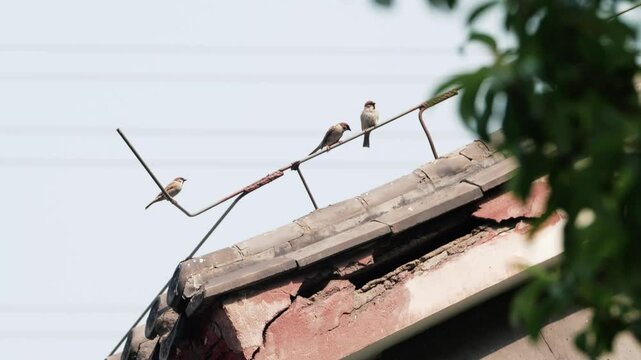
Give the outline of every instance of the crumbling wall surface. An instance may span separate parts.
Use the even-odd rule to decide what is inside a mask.
[[[249,290],[232,294],[208,310],[212,316],[198,316],[206,323],[198,330],[206,334],[188,336],[177,346],[176,359],[232,359],[339,359],[375,345],[383,339],[404,329],[426,321],[461,302],[522,274],[524,266],[542,263],[560,254],[563,218],[555,216],[530,240],[527,234],[528,224],[518,218],[508,223],[502,222],[479,226],[469,233],[416,259],[405,263],[359,286],[337,272],[311,292],[301,290],[309,275],[275,281],[267,288]],[[209,345],[206,350],[198,349],[206,341]],[[369,262],[367,255],[360,261]]]
[[[212,359],[239,360],[244,359],[243,355],[230,348],[229,343],[233,343],[233,339],[229,337],[221,330],[220,319],[219,315],[220,311],[218,307],[213,307],[209,313],[200,317],[191,319],[184,317],[181,318],[182,323],[178,325],[174,328],[174,338],[165,342],[166,347],[162,347],[160,359],[188,360],[195,359]]]

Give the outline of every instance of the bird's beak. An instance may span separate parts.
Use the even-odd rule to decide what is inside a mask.
[[[187,181],[187,179],[183,179],[183,181]]]

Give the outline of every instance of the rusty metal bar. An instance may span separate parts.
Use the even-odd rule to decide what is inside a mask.
[[[189,217],[194,217],[199,215],[240,194],[250,192],[261,187],[283,175],[282,171],[277,171],[243,188],[228,195],[208,206],[200,210],[193,213],[190,212],[184,208],[174,199],[167,193],[155,175],[148,166],[125,135],[120,129],[116,129],[118,133],[156,184],[164,195],[169,201],[186,215]],[[252,187],[251,191],[246,190],[251,187]]]
[[[349,138],[336,144],[308,156],[294,163],[302,164],[333,149],[362,136],[367,132],[370,132],[388,124],[418,109],[426,109],[434,106],[458,94],[458,91],[462,88],[455,88],[428,100],[401,113],[364,131],[360,132]],[[291,168],[291,165],[284,167],[278,170],[284,171]]]
[[[122,131],[117,129],[118,133],[156,184],[165,197],[169,201],[187,216],[194,217],[199,215],[209,210],[234,197],[236,197],[227,209],[189,255],[185,260],[191,259],[209,237],[216,229],[233,208],[245,195],[279,178],[284,175],[284,171],[289,170],[297,172],[310,198],[315,209],[318,209],[316,202],[299,167],[303,163],[323,154],[334,148],[338,147],[380,127],[388,124],[416,110],[420,110],[419,115],[419,119],[427,136],[433,151],[435,158],[438,158],[430,135],[422,119],[422,112],[435,105],[458,94],[460,87],[443,93],[389,119],[336,144],[283,167],[200,210],[192,213],[183,208],[180,204],[167,193],[164,188],[155,175],[148,166]],[[139,323],[148,312],[153,304],[153,300],[138,318],[113,349],[108,356],[113,355],[126,339],[129,334]],[[169,285],[169,281],[159,292],[154,299],[165,291]]]
[[[245,195],[254,190],[250,190],[242,193],[238,196],[237,196],[227,209],[225,211],[192,251],[184,260],[188,260],[192,258],[200,248],[217,228],[222,222],[225,218],[235,206]],[[159,296],[168,288],[170,281],[168,281],[162,288],[145,309],[109,354],[108,357],[114,354],[126,339],[130,333],[140,322],[144,316],[148,313],[151,308],[154,301]]]
[[[317,204],[306,181],[301,171],[299,165],[301,164],[297,163],[295,163],[290,166],[292,170],[297,172],[300,178],[309,197],[315,209],[317,210],[318,208]]]
[[[428,108],[421,108],[421,109],[418,114],[418,118],[421,125],[426,135],[434,157],[434,159],[438,159],[439,157],[436,150],[435,145],[426,125],[423,119],[423,112]]]
[[[297,161],[282,167],[272,173],[253,183],[243,188],[232,193],[196,212],[192,213],[184,208],[164,190],[164,188],[131,143],[120,129],[116,130],[158,187],[167,199],[182,212],[189,217],[195,217],[246,191],[247,189],[252,188],[252,191],[265,185],[283,175],[284,171],[291,170],[295,170],[292,166],[297,166],[340,146],[362,136],[367,132],[370,132],[390,123],[416,110],[421,109],[423,110],[431,107],[458,94],[460,88],[456,88],[439,95],[407,110],[399,114],[364,131],[360,132],[349,138]]]

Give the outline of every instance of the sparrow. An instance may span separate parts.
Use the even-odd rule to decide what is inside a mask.
[[[327,131],[324,137],[321,142],[309,155],[313,154],[324,147],[329,147],[335,144],[339,141],[343,134],[345,130],[352,131],[348,124],[344,122],[339,123],[331,126]]]
[[[364,108],[362,112],[360,117],[361,121],[361,129],[364,131],[371,127],[375,126],[377,124],[379,116],[378,112],[375,107],[376,103],[370,100],[365,103]],[[369,140],[370,132],[367,132],[364,134],[363,147],[369,147]]]
[[[170,183],[164,188],[165,190],[172,198],[178,194],[182,189],[183,184],[187,179],[181,177],[177,177]],[[153,204],[162,200],[166,200],[166,198],[162,192],[154,199],[154,200],[145,207],[145,209],[149,208]]]

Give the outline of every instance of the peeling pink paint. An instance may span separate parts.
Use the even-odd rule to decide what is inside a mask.
[[[514,218],[535,218],[540,216],[545,212],[549,195],[549,188],[546,181],[542,180],[538,180],[532,184],[531,192],[529,197],[524,203],[511,193],[506,193],[485,202],[481,204],[479,210],[473,213],[474,217],[489,219],[499,222]]]
[[[267,340],[255,359],[316,359],[323,360],[338,359],[350,354],[372,341],[387,335],[391,329],[396,330],[398,326],[398,317],[407,300],[403,291],[399,288],[380,298],[375,298],[358,310],[354,309],[355,286],[344,280],[336,280],[331,282],[311,300],[297,298],[288,310],[271,325],[267,333]]]
[[[244,353],[246,357],[250,357],[255,350],[263,344],[263,330],[268,323],[281,312],[289,307],[291,303],[291,296],[295,296],[302,283],[302,279],[297,279],[263,291],[254,291],[248,294],[241,293],[231,298],[225,300],[221,307],[222,312],[228,321],[224,322],[228,325],[223,327],[226,332],[234,334],[235,340],[232,349],[235,351]]]
[[[432,254],[409,262],[380,278],[372,280],[360,289],[344,278],[331,280],[309,299],[297,294],[305,278],[301,274],[292,279],[283,278],[272,281],[268,287],[239,292],[212,306],[206,316],[200,314],[192,333],[178,344],[174,359],[303,359],[326,360],[343,358],[424,320],[433,318],[462,300],[491,288],[524,270],[516,264],[537,264],[561,253],[562,214],[554,213],[531,241],[526,239],[530,226],[525,220],[505,226],[499,222],[513,218],[532,218],[543,213],[549,192],[544,181],[533,183],[532,196],[523,204],[510,194],[501,195],[482,204],[474,216],[493,220],[500,224],[480,227],[475,231],[440,248]],[[333,264],[334,274],[343,277],[372,265],[375,261],[370,250],[353,255],[350,259]]]

